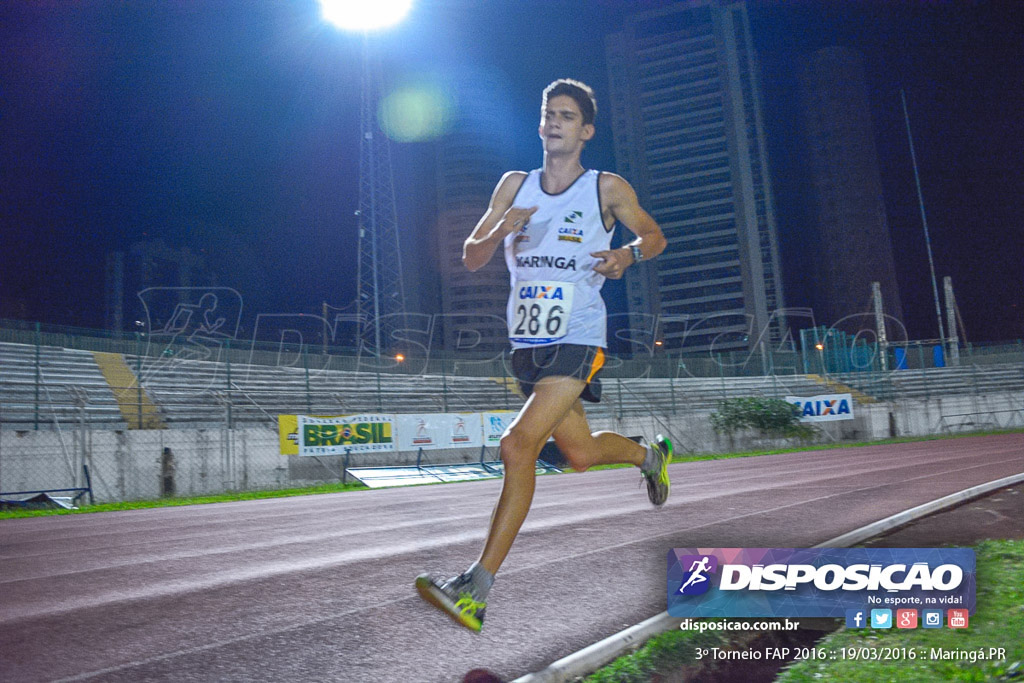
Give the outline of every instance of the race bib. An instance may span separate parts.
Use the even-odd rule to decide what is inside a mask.
[[[554,281],[518,282],[514,292],[512,316],[509,322],[509,337],[511,341],[520,343],[537,344],[556,342],[567,334],[573,299],[574,287],[573,283]]]

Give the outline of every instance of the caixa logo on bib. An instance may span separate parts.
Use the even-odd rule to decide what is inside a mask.
[[[975,601],[975,563],[973,550],[957,548],[928,549],[836,548],[803,549],[781,548],[682,548],[668,551],[668,612],[675,617],[791,617],[804,616],[843,617],[848,609],[888,608],[893,606],[916,608],[965,608],[973,613]]]
[[[519,288],[519,300],[526,300],[545,299],[552,300],[562,300],[566,299],[563,287],[554,285],[527,285]]]

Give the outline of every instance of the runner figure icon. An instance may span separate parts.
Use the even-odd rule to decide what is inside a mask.
[[[679,593],[684,593],[687,587],[707,581],[709,579],[703,574],[710,570],[708,556],[704,556],[698,561],[694,561],[691,565],[688,571],[692,573],[679,589]]]

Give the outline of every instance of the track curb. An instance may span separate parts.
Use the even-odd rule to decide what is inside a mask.
[[[563,683],[591,673],[621,656],[655,635],[678,627],[682,619],[670,616],[666,611],[556,661],[542,670],[514,679],[513,683]],[[848,547],[915,520],[1007,486],[1024,482],[1024,472],[968,488],[890,516],[818,544],[813,548],[836,547]]]

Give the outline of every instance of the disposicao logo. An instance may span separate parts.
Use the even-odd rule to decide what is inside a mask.
[[[692,555],[679,558],[681,565],[689,567],[678,592],[683,595],[696,595],[706,593],[711,585],[709,575],[715,573],[718,567],[718,558],[713,555]]]
[[[939,605],[962,608],[966,613],[973,610],[975,601],[975,558],[972,549],[933,549],[832,548],[802,549],[687,548],[671,550],[668,555],[668,612],[674,617],[819,616],[852,618],[855,610],[865,615],[870,609],[872,626],[878,627],[875,616],[888,610],[891,616],[894,607],[918,610]]]

